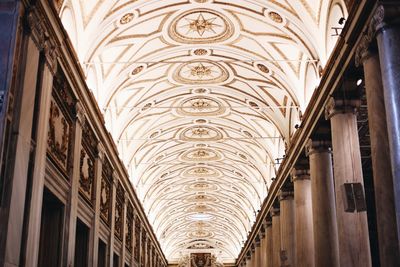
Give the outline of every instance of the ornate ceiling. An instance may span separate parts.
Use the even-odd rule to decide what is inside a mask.
[[[69,34],[87,78],[87,82],[104,114],[107,126],[116,142],[122,159],[126,164],[133,184],[168,260],[175,263],[189,252],[212,252],[225,262],[233,262],[238,255],[275,174],[297,124],[320,78],[320,74],[338,37],[332,27],[338,27],[339,18],[347,16],[342,1],[319,0],[102,0],[67,0],[63,5],[60,16]]]

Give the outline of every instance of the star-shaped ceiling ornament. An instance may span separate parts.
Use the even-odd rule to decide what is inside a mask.
[[[216,35],[216,31],[213,29],[216,27],[222,27],[222,25],[215,24],[214,22],[217,18],[218,17],[214,17],[207,19],[205,19],[202,13],[199,13],[198,17],[195,19],[191,19],[185,18],[185,20],[189,22],[188,24],[181,26],[186,28],[187,26],[188,30],[186,34],[188,34],[192,32],[196,32],[199,36],[204,36],[202,35],[206,32],[212,32]]]
[[[197,77],[197,78],[202,79],[206,76],[207,77],[213,77],[213,72],[216,72],[212,70],[212,66],[206,66],[202,63],[198,63],[197,65],[193,66],[188,65],[189,70],[185,72],[189,72],[191,77],[192,76]]]

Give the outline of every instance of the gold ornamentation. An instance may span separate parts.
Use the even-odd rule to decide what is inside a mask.
[[[220,64],[215,62],[209,61],[194,61],[192,62],[184,63],[179,66],[175,71],[172,77],[178,82],[186,84],[212,84],[225,82],[229,78],[229,74],[226,68]]]
[[[258,69],[261,71],[265,73],[269,73],[270,71],[269,70],[265,65],[261,64],[257,64]]]
[[[123,15],[121,19],[120,20],[120,24],[124,25],[132,21],[134,17],[134,14],[132,13],[128,13],[124,15]]]
[[[193,53],[198,56],[203,56],[207,54],[207,50],[205,49],[195,49]]]
[[[187,44],[202,43],[206,44],[225,41],[233,35],[233,24],[223,15],[215,11],[207,9],[193,9],[195,10],[190,10],[182,14],[175,19],[169,27],[169,34],[172,39],[178,42]]]
[[[215,150],[207,148],[200,148],[196,149],[192,149],[186,152],[181,155],[181,160],[191,162],[196,162],[213,161],[217,161],[222,159],[222,157],[219,152]]]
[[[180,134],[180,139],[183,141],[217,141],[222,139],[223,137],[222,133],[216,128],[208,126],[203,125],[201,126],[193,126],[186,129]]]
[[[271,10],[268,14],[268,15],[273,21],[277,23],[282,23],[283,21],[283,17],[282,19],[281,15],[276,12],[272,11]]]
[[[206,96],[196,96],[185,99],[179,104],[179,108],[177,110],[178,115],[185,116],[220,116],[226,113],[227,109],[224,107],[227,106],[217,99]],[[205,123],[205,121],[201,123]]]
[[[141,72],[144,68],[144,66],[139,66],[135,68],[131,73],[132,75],[136,75]]]

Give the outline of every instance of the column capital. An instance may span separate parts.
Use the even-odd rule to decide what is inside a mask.
[[[357,46],[355,57],[355,61],[356,67],[357,67],[361,66],[364,62],[366,60],[373,54],[371,47],[371,43],[373,39],[369,34],[363,34]]]
[[[272,217],[277,216],[281,215],[280,214],[280,209],[278,208],[272,208],[270,212]]]
[[[310,173],[309,169],[299,169],[293,168],[291,172],[291,179],[293,182],[299,180],[309,180],[310,178]]]
[[[81,126],[82,125],[85,123],[85,117],[84,113],[85,115],[84,109],[81,103],[79,102],[78,101],[75,105],[76,113],[76,117],[78,124],[79,122]]]
[[[386,28],[400,23],[400,6],[398,1],[388,1],[384,2],[380,1],[382,2],[378,5],[370,22],[368,33],[369,36],[374,36],[380,31]]]
[[[272,226],[272,221],[270,217],[269,217],[264,221],[265,229],[267,229],[267,228]]]
[[[31,35],[32,39],[39,50],[44,52],[46,60],[46,64],[53,75],[55,75],[57,68],[57,59],[59,58],[60,54],[59,48],[55,41],[51,36],[48,30],[50,28],[47,24],[46,21],[41,13],[36,7],[30,9],[26,17],[27,24],[29,28]]]
[[[112,174],[112,181],[114,186],[118,186],[118,183],[119,181],[117,172],[114,170]]]
[[[105,154],[105,149],[103,145],[99,142],[97,145],[98,155],[98,159],[102,162],[104,162]]]
[[[308,139],[305,146],[305,152],[307,156],[312,155],[310,154],[325,152],[331,153],[331,141],[321,140],[316,140]]]
[[[291,199],[293,199],[294,195],[294,194],[293,190],[282,190],[281,188],[279,195],[279,200],[281,201]]]
[[[350,113],[354,113],[354,115],[357,111],[357,108],[360,106],[361,102],[359,99],[335,99],[334,97],[330,97],[325,107],[325,117],[327,120],[338,114]]]

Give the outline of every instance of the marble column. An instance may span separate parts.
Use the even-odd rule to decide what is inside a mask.
[[[382,5],[378,6],[373,17],[370,28],[371,33],[376,35],[378,44],[380,64],[381,68],[386,114],[390,154],[393,180],[396,214],[398,243],[400,240],[400,104],[400,74],[400,26],[398,22],[400,15],[400,5],[398,1],[391,1],[391,4],[385,4],[386,1],[381,1]]]
[[[280,254],[281,252],[281,244],[280,215],[280,210],[277,208],[273,208],[271,212],[272,220],[272,265],[273,267],[277,266],[281,266]]]
[[[66,249],[65,266],[74,266],[75,246],[76,232],[77,216],[79,187],[80,173],[80,160],[81,150],[82,130],[82,126],[85,119],[84,115],[84,111],[79,101],[76,105],[77,114],[77,118],[75,124],[75,129],[73,145],[73,159],[71,181],[70,189],[66,211],[66,222],[65,233],[66,231],[65,240],[66,244],[65,247]]]
[[[258,240],[256,240],[255,245],[254,262],[254,266],[261,266],[260,255],[261,257],[261,241],[258,237]]]
[[[331,150],[329,142],[319,141],[313,141],[309,139],[306,145],[306,153],[309,158],[312,202],[312,213],[314,240],[314,251],[315,249],[314,260],[315,266],[339,267],[339,256],[338,233],[336,219],[335,194],[334,187]]]
[[[266,266],[266,246],[265,229],[265,224],[264,224],[261,229],[260,234],[260,266]]]
[[[280,200],[280,221],[281,243],[281,266],[284,267],[294,266],[295,254],[295,225],[294,227],[295,217],[294,219],[295,214],[294,195],[292,190],[281,190],[279,198]]]
[[[367,267],[371,266],[371,259],[367,218],[366,209],[362,211],[346,211],[346,206],[345,198],[346,192],[344,186],[349,183],[358,183],[363,185],[363,179],[356,113],[356,107],[360,102],[357,100],[348,100],[330,98],[326,110],[326,118],[331,120],[331,125],[333,156],[335,185],[336,201],[336,211],[339,239],[339,257],[341,266],[356,267]],[[365,194],[362,187],[362,192],[364,198]]]
[[[400,254],[398,235],[394,234],[397,230],[393,183],[392,169],[389,151],[390,151],[387,128],[385,107],[379,57],[375,49],[369,48],[370,44],[370,39],[366,34],[362,39],[357,51],[357,61],[361,61],[364,69],[365,86],[367,99],[369,128],[371,145],[371,153],[374,184],[376,214],[379,248],[380,264],[383,266],[396,266],[400,258]]]
[[[248,252],[247,256],[246,257],[246,265],[244,266],[248,267],[252,267],[251,262],[251,254],[250,253],[252,252]]]
[[[313,227],[312,208],[311,185],[309,170],[293,169],[292,174],[292,179],[294,186],[295,221],[295,266],[306,266],[311,267],[315,266],[314,261],[314,238]]]
[[[270,219],[266,221],[266,225],[265,234],[266,235],[265,242],[266,264],[264,265],[267,267],[273,267],[273,237],[272,226],[272,222],[271,217]]]

